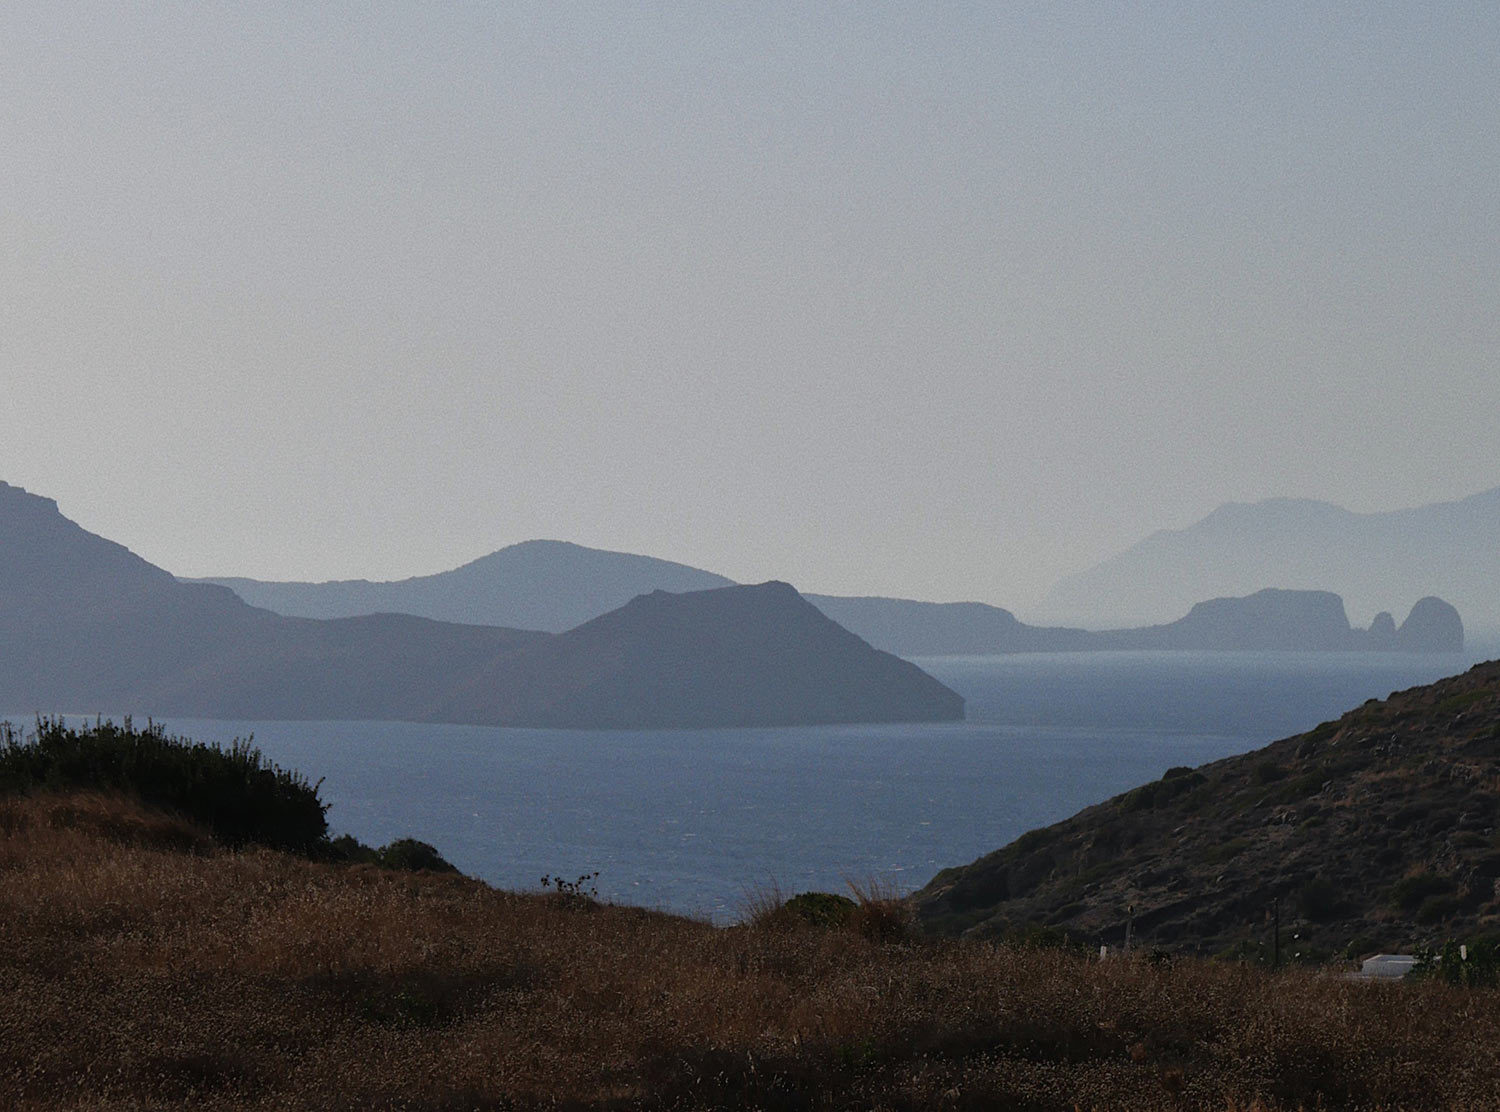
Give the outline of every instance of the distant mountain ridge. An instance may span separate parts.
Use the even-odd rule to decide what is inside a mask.
[[[1244,598],[1197,601],[1185,617],[1157,627],[1097,632],[1074,628],[1030,626],[1003,608],[975,602],[935,603],[896,598],[807,595],[806,599],[834,621],[882,651],[908,656],[1142,649],[1359,650],[1460,651],[1464,638],[1457,612],[1434,618],[1441,600],[1422,601],[1422,613],[1428,620],[1400,627],[1385,613],[1374,631],[1351,630],[1341,598],[1328,592],[1262,590]],[[196,581],[231,587],[247,601],[288,616],[327,617],[390,612],[478,624],[501,624],[501,617],[529,629],[555,631],[563,620],[578,625],[640,594],[713,588],[731,583],[727,578],[681,564],[554,541],[529,541],[503,549],[451,571],[394,582],[342,581],[322,584],[280,583],[228,578]]]
[[[1125,625],[1166,621],[1203,599],[1242,595],[1265,586],[1338,592],[1355,613],[1368,614],[1432,594],[1456,605],[1471,626],[1493,632],[1500,626],[1500,487],[1459,500],[1382,513],[1355,513],[1326,502],[1291,499],[1225,504],[1186,529],[1156,532],[1123,553],[1057,583],[1036,612],[1052,620],[1070,621],[1082,616],[1102,624]]]
[[[666,560],[589,548],[564,541],[534,540],[511,545],[448,571],[394,581],[271,582],[237,577],[194,580],[227,586],[247,602],[289,617],[336,618],[381,613],[410,613],[437,620],[561,633],[625,604],[637,596],[656,590],[684,593],[734,585],[727,577]]]
[[[381,614],[326,620],[284,617],[249,605],[224,586],[183,581],[63,517],[55,502],[0,482],[0,697],[0,711],[96,712],[262,719],[389,719],[497,725],[591,728],[771,725],[962,718],[964,700],[915,666],[874,649],[831,621],[784,583],[648,595],[565,634],[441,622],[413,615]]]
[[[896,599],[806,596],[824,612],[877,647],[906,656],[1131,650],[1241,651],[1369,651],[1462,652],[1465,626],[1457,610],[1440,598],[1420,599],[1399,628],[1390,614],[1383,611],[1369,630],[1351,627],[1341,598],[1333,593],[1266,588],[1244,597],[1211,599],[1195,603],[1184,617],[1158,626],[1102,631],[1026,625],[1007,610],[976,603],[935,604]]]

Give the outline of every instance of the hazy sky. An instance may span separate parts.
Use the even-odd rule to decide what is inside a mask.
[[[551,537],[675,558],[745,580],[785,578],[807,589],[1028,604],[1058,577],[1226,501],[1298,494],[1374,510],[1458,497],[1500,482],[1500,4],[654,4],[61,4],[9,1],[0,14],[0,478],[59,499],[65,514],[179,574],[383,578],[438,571],[523,538]]]

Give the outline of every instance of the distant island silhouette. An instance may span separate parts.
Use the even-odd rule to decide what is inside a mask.
[[[1286,498],[1223,505],[1186,529],[1157,532],[1110,559],[1059,581],[1035,612],[1050,621],[1122,626],[1168,621],[1203,599],[1246,595],[1262,586],[1336,590],[1355,614],[1369,614],[1434,594],[1458,607],[1473,632],[1500,634],[1500,499],[1500,486],[1463,499],[1380,513],[1356,513],[1326,502]]]
[[[783,582],[645,595],[562,634],[436,621],[422,616],[388,613],[333,619],[294,618],[251,606],[226,587],[184,581],[66,519],[53,501],[0,482],[0,635],[8,649],[0,661],[0,706],[9,711],[120,713],[262,719],[385,719],[516,726],[594,728],[755,726],[962,719],[963,699],[907,661],[873,648],[829,619]]]
[[[936,603],[905,599],[807,594],[807,601],[876,648],[906,657],[1132,649],[1319,651],[1396,650],[1422,652],[1458,652],[1463,648],[1463,624],[1453,607],[1435,598],[1422,599],[1399,629],[1389,613],[1382,612],[1369,630],[1351,628],[1340,596],[1321,590],[1264,589],[1245,596],[1198,601],[1185,616],[1165,625],[1106,631],[1026,625],[1007,609],[976,602]],[[293,617],[330,617],[385,612],[558,632],[606,612],[647,591],[675,592],[725,586],[732,581],[708,571],[650,557],[592,549],[560,541],[531,541],[511,546],[447,572],[390,582],[279,583],[239,578],[198,580],[231,588],[248,602]]]

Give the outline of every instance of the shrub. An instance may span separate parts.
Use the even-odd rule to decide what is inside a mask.
[[[833,893],[809,891],[799,894],[786,901],[784,908],[787,913],[808,924],[820,927],[840,927],[846,925],[858,909],[858,905],[853,899]]]
[[[1452,917],[1460,911],[1460,902],[1456,897],[1449,895],[1438,895],[1425,900],[1418,909],[1416,916],[1418,922],[1425,925],[1431,925]]]
[[[850,924],[864,937],[878,941],[894,941],[908,938],[913,932],[915,924],[913,907],[894,885],[877,880],[871,880],[864,883],[847,882],[857,907],[856,913],[851,917]]]
[[[1345,906],[1343,894],[1337,885],[1322,878],[1316,878],[1303,885],[1298,894],[1298,903],[1303,916],[1314,923],[1325,923],[1337,918],[1343,913]]]
[[[1417,963],[1412,972],[1411,977],[1438,979],[1448,983],[1473,987],[1496,987],[1500,982],[1500,953],[1492,943],[1479,939],[1463,944],[1456,940],[1449,940],[1440,949],[1422,948],[1416,952]]]
[[[331,840],[328,844],[326,854],[329,859],[336,862],[348,864],[365,864],[378,865],[382,863],[380,851],[359,841],[351,835],[345,834]]]
[[[377,863],[385,868],[408,871],[429,871],[443,873],[458,873],[457,868],[445,860],[432,845],[412,838],[403,838],[392,842],[376,853]]]
[[[1446,878],[1425,872],[1404,878],[1393,886],[1390,893],[1390,902],[1398,909],[1407,912],[1413,912],[1430,897],[1450,892],[1453,887],[1452,882]]]
[[[153,723],[138,731],[127,717],[120,727],[105,721],[74,731],[62,719],[38,719],[34,735],[24,736],[7,723],[0,724],[0,793],[21,793],[40,790],[83,789],[123,792],[204,825],[216,839],[233,846],[253,844],[310,855],[326,846],[326,805],[319,800],[318,787],[299,774],[268,762],[249,740],[235,739],[227,749],[165,734],[164,727]]]
[[[545,875],[539,880],[543,889],[551,889],[559,902],[567,907],[588,910],[598,906],[598,894],[596,883],[599,874],[597,870],[591,873],[584,874],[570,881],[559,875]]]
[[[1267,759],[1259,762],[1253,766],[1252,773],[1255,783],[1261,785],[1272,783],[1281,779],[1286,775],[1286,770],[1272,760]]]

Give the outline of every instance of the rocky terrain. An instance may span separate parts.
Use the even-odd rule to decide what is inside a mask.
[[[997,936],[1044,927],[1062,931],[1093,945],[1123,945],[1128,923],[1140,945],[1180,951],[1269,956],[1274,918],[1279,918],[1283,957],[1317,962],[1339,953],[1408,948],[1419,943],[1500,933],[1500,662],[1490,662],[1448,679],[1374,700],[1307,733],[1195,769],[1181,768],[1047,828],[1036,830],[969,865],[942,871],[916,898],[921,918],[941,933]]]

